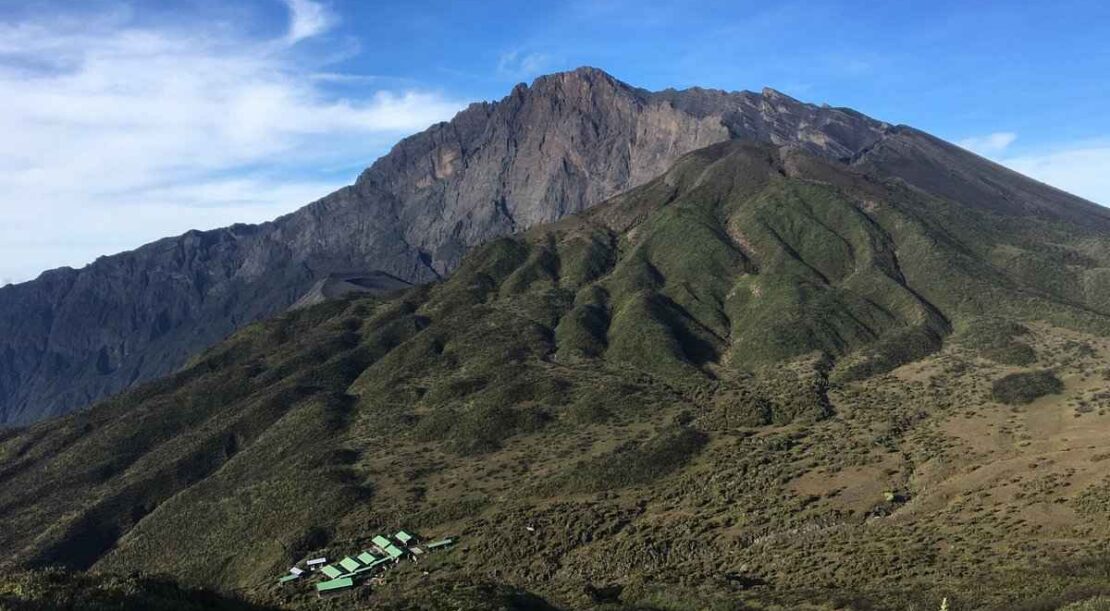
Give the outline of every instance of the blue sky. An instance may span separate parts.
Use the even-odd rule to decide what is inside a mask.
[[[133,2],[0,0],[0,213],[0,284],[29,279],[51,266],[75,265],[189,229],[268,220],[347,183],[399,138],[450,116],[470,101],[499,99],[515,84],[541,74],[586,65],[597,66],[634,85],[652,89],[693,86],[757,90],[767,85],[809,102],[848,106],[885,121],[911,124],[1099,203],[1110,205],[1110,3],[1090,1],[1020,2],[669,2],[614,0],[558,2],[484,2],[300,0],[154,0]]]

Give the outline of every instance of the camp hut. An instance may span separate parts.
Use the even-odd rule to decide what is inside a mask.
[[[408,532],[404,530],[400,530],[395,534],[393,538],[402,545],[407,547],[416,541],[415,536]]]
[[[309,570],[317,570],[320,566],[325,564],[327,561],[327,557],[321,557],[319,558],[311,559],[306,562],[306,566],[308,566]]]
[[[383,550],[390,558],[395,560],[400,558],[405,555],[405,551],[399,548],[392,544],[390,544]]]
[[[280,584],[285,584],[294,580],[298,579],[300,576],[297,574],[287,574],[279,579],[278,582]]]
[[[451,538],[448,538],[429,543],[424,547],[429,551],[446,548],[452,545],[455,541]]]
[[[321,568],[321,572],[330,579],[334,580],[344,574],[344,571],[337,567],[332,565],[326,565]]]
[[[367,551],[364,551],[356,557],[358,561],[365,565],[369,565],[379,559],[371,553]]]
[[[290,573],[295,576],[301,576],[304,572],[304,570],[298,567],[293,567],[289,568],[289,573]]]
[[[356,570],[362,567],[361,563],[353,558],[349,557],[346,557],[338,562],[338,565],[346,571],[346,573],[352,573]]]
[[[376,571],[381,566],[391,561],[392,558],[386,557],[378,559],[355,571],[354,571],[353,575],[359,576]]]
[[[327,595],[334,594],[352,587],[354,584],[354,580],[348,577],[338,578],[316,584],[316,588],[318,595],[322,597]]]
[[[377,535],[372,538],[372,543],[383,551],[384,551],[387,546],[391,546],[393,543],[386,537],[381,535]]]

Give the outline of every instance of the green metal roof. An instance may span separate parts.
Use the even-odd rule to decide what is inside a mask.
[[[395,539],[401,543],[406,545],[415,538],[413,535],[403,530],[399,530],[394,536]]]
[[[375,570],[382,565],[392,561],[392,558],[386,557],[377,560],[359,569],[354,572],[356,575]]]
[[[398,558],[404,555],[405,552],[399,548],[391,544],[384,548],[384,551],[392,558]]]
[[[316,584],[316,588],[318,592],[328,592],[352,587],[355,584],[351,578],[346,577],[342,578],[334,579]]]
[[[299,575],[289,574],[291,575],[286,575],[282,577],[277,581],[280,583],[285,583],[296,579],[300,576]]]
[[[428,543],[425,547],[429,550],[447,546],[452,544],[455,540],[448,538],[436,542]]]
[[[361,563],[354,559],[350,557],[346,557],[340,560],[338,564],[347,571],[353,571],[361,567]]]
[[[371,553],[367,551],[364,551],[355,558],[364,564],[369,564],[378,559]]]
[[[327,565],[320,570],[328,577],[333,579],[338,577],[343,574],[343,571],[339,569],[332,565]]]
[[[384,550],[387,546],[392,545],[392,542],[387,538],[381,535],[377,535],[373,537],[372,542],[376,545]]]

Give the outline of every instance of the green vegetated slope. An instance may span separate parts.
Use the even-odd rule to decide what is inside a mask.
[[[1105,526],[1066,535],[1055,529],[1096,522],[1050,508],[1043,537],[1026,537],[1005,522],[1018,499],[972,511],[985,482],[962,473],[972,460],[1013,460],[1023,453],[1064,451],[1014,443],[1018,423],[990,421],[998,445],[982,449],[945,428],[962,412],[1013,415],[1065,392],[1099,406],[1098,389],[1064,379],[1019,394],[1029,407],[1004,407],[991,398],[991,384],[1007,375],[1056,369],[1062,377],[1097,362],[1110,324],[1110,236],[1098,222],[1084,226],[1031,212],[1023,216],[938,197],[787,149],[733,142],[691,153],[663,176],[581,215],[478,248],[449,280],[387,298],[339,299],[251,326],[209,351],[180,373],[63,419],[0,434],[0,543],[13,566],[167,575],[187,585],[237,591],[265,605],[379,605],[385,608],[786,608],[933,609],[944,595],[968,608],[1065,604],[1110,588]],[[456,549],[395,569],[385,584],[317,604],[307,588],[277,588],[275,578],[306,555],[356,552],[376,531],[400,528],[462,537]]]
[[[182,587],[168,579],[134,576],[106,576],[77,573],[56,569],[0,574],[0,609],[7,611],[125,611],[144,610],[175,611],[273,611],[273,607],[252,604],[234,597],[216,595],[210,592]]]

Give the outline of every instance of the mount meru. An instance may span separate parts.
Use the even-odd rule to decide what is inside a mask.
[[[262,609],[920,609],[1070,609],[1103,609],[1110,584],[1110,213],[913,129],[875,121],[849,110],[807,106],[776,93],[644,92],[590,68],[546,77],[404,141],[350,187],[274,224],[189,235],[6,290],[7,307],[90,299],[100,274],[152,278],[121,300],[172,294],[153,278],[189,284],[218,266],[223,281],[197,285],[174,330],[140,345],[160,365],[96,387],[84,373],[40,396],[92,398],[164,372],[217,334],[196,337],[211,299],[221,299],[219,333],[298,303],[296,308],[245,326],[172,373],[62,417],[0,431],[0,541],[6,552],[0,575],[0,603],[38,608],[193,608]],[[276,582],[298,560],[356,553],[375,533],[401,529],[458,539],[454,548],[391,568],[384,581],[330,598]],[[46,415],[78,404],[47,398],[12,413]],[[61,373],[99,359],[85,336]],[[389,291],[334,289],[344,284],[388,286]]]
[[[685,152],[734,137],[771,142],[795,141],[812,152],[845,159],[876,143],[888,126],[849,111],[805,105],[773,91],[729,93],[696,89],[653,93],[631,87],[596,69],[585,69],[538,78],[529,88],[521,84],[501,102],[473,104],[453,119],[404,140],[359,176],[357,182],[274,222],[255,226],[241,225],[161,240],[131,252],[103,258],[82,269],[55,269],[28,283],[0,288],[0,424],[25,424],[65,412],[178,369],[199,352],[245,324],[279,313],[313,291],[315,284],[330,277],[384,273],[413,284],[435,280],[456,267],[464,251],[495,237],[561,218],[657,176]]]

